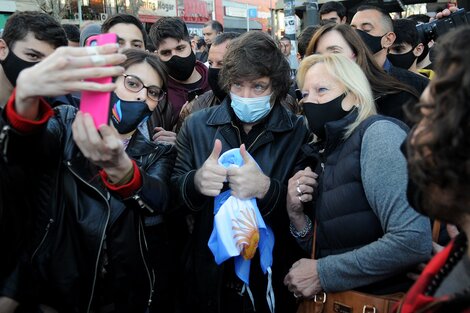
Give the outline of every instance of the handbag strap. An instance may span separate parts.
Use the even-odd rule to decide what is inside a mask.
[[[317,230],[317,224],[316,219],[314,223],[313,235],[312,242],[312,246],[311,259],[315,259],[316,240]]]
[[[433,223],[432,232],[432,240],[437,243],[438,242],[441,225],[441,222],[439,220],[435,219]]]

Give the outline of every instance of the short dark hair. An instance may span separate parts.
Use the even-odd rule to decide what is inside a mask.
[[[389,14],[384,8],[372,5],[369,5],[365,4],[367,5],[362,5],[357,8],[357,12],[369,10],[373,10],[378,12],[381,14],[382,18],[382,22],[386,30],[394,32],[393,31],[393,25],[392,20]]]
[[[412,47],[416,47],[419,42],[419,36],[416,27],[416,22],[408,19],[398,19],[393,21],[393,26],[396,37],[395,42],[394,40],[394,45],[400,45],[406,43],[410,44]]]
[[[67,37],[64,28],[51,16],[45,13],[30,11],[26,11],[22,12],[18,12],[9,17],[5,25],[2,38],[5,41],[9,48],[13,48],[14,44],[18,41],[22,40],[31,32],[37,40],[43,41],[51,45],[55,48],[68,45]]]
[[[80,31],[78,27],[78,26],[71,24],[63,24],[62,26],[66,34],[68,40],[74,42],[78,43],[80,40]]]
[[[154,23],[151,27],[149,35],[155,46],[158,51],[161,41],[168,38],[172,38],[181,41],[181,40],[186,41],[190,43],[190,39],[187,27],[184,21],[179,18],[175,17],[162,17]]]
[[[284,36],[282,37],[281,37],[279,41],[289,41],[290,43],[291,39],[285,36]]]
[[[206,22],[204,25],[204,27],[210,26],[212,29],[216,31],[216,33],[222,33],[224,31],[223,27],[221,23],[215,20],[213,20]]]
[[[200,38],[196,44],[198,50],[199,49],[202,47],[206,47],[207,45],[204,40],[203,38]]]
[[[118,13],[107,18],[103,23],[101,27],[101,33],[108,33],[110,28],[117,24],[130,24],[134,25],[141,31],[145,46],[147,42],[147,34],[144,27],[143,23],[136,17],[133,15],[125,13]]]
[[[291,83],[290,76],[290,68],[289,64],[279,48],[277,46],[274,40],[266,33],[259,31],[251,31],[243,34],[231,42],[224,58],[224,65],[221,70],[219,77],[219,81],[223,89],[229,92],[231,85],[241,79],[246,79],[251,80],[263,77],[270,77],[274,100],[277,98],[282,99],[286,97]]]
[[[430,21],[430,17],[428,15],[422,14],[415,14],[407,17],[407,19],[409,19],[415,21],[417,23],[428,23]]]
[[[319,15],[327,14],[331,12],[336,12],[340,19],[343,19],[347,14],[347,10],[345,6],[340,2],[336,1],[330,1],[325,3],[321,6],[321,7],[319,11]]]
[[[212,42],[212,46],[217,46],[229,40],[232,40],[240,36],[241,34],[237,32],[225,32],[216,36],[216,37],[213,43]]]
[[[303,29],[298,38],[297,45],[298,45],[298,49],[297,50],[302,60],[305,55],[308,46],[310,42],[310,41],[315,33],[321,26],[322,25],[311,25]]]
[[[122,52],[127,57],[125,61],[120,65],[126,69],[133,65],[138,64],[145,62],[147,63],[155,70],[162,80],[163,84],[161,89],[167,91],[167,80],[168,74],[165,65],[160,61],[159,57],[152,53],[138,49],[128,49]]]

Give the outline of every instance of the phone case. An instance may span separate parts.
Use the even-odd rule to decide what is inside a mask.
[[[110,92],[83,91],[81,95],[80,106],[80,111],[88,113],[93,117],[94,123],[96,128],[104,124],[108,124],[110,117]],[[86,42],[86,46],[100,46],[106,44],[117,42],[117,35],[113,33],[108,33],[89,37]],[[89,79],[85,80],[95,82],[102,84],[107,84],[112,82],[112,77],[101,77],[103,78]]]

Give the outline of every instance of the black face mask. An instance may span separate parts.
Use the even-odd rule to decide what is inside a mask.
[[[8,54],[4,61],[0,61],[0,63],[7,78],[14,87],[16,86],[16,82],[20,72],[24,70],[33,66],[40,62],[29,62],[22,59],[15,55],[11,49],[10,49]]]
[[[356,29],[356,31],[368,47],[370,51],[374,54],[382,50],[381,40],[383,36],[373,36],[361,30]]]
[[[412,48],[409,52],[402,54],[388,54],[387,57],[394,66],[402,68],[408,70],[412,65],[417,58],[414,54],[413,52],[414,48]]]
[[[223,90],[220,87],[218,82],[220,69],[218,68],[214,68],[210,67],[208,70],[208,82],[214,94],[217,98],[217,99],[221,101],[226,97],[227,93]]]
[[[112,110],[111,119],[114,126],[120,134],[126,134],[134,131],[143,120],[152,114],[146,103],[142,101],[125,101],[121,99],[113,92],[111,95],[111,104]]]
[[[423,51],[421,55],[417,57],[417,63],[419,63],[425,59],[429,52],[429,48],[428,44],[424,44],[423,42]]]
[[[169,70],[169,75],[175,79],[179,81],[186,81],[191,75],[194,69],[196,62],[196,56],[191,49],[190,55],[186,57],[180,57],[176,55],[172,56],[170,60],[164,62],[167,66]]]
[[[310,130],[321,140],[325,140],[325,125],[326,123],[339,120],[346,116],[349,112],[342,109],[341,105],[344,98],[345,98],[346,94],[342,94],[336,98],[326,103],[321,104],[308,102],[304,102],[303,107],[304,113],[308,121]]]
[[[411,207],[416,211],[421,214],[427,215],[427,213],[423,208],[423,199],[424,193],[412,179],[411,179],[409,174],[408,173],[407,192],[407,199]],[[402,152],[405,157],[405,159],[409,159],[408,158],[407,140],[405,140],[400,147],[401,152]]]

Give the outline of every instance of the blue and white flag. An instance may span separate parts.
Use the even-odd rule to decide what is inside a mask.
[[[260,263],[263,273],[268,275],[268,288],[266,296],[271,312],[274,312],[274,296],[271,279],[272,253],[274,245],[274,236],[272,230],[265,223],[257,206],[256,199],[254,198],[242,200],[230,195],[232,190],[227,190],[216,197],[214,201],[214,225],[212,233],[209,240],[208,245],[214,256],[217,264],[219,265],[228,259],[234,257],[235,270],[236,274],[244,283],[252,302],[254,301],[249,287],[249,279],[251,259],[255,256],[257,248],[259,249]],[[219,164],[227,168],[232,166],[241,167],[243,164],[243,159],[240,153],[240,149],[236,148],[226,152],[219,157]]]

